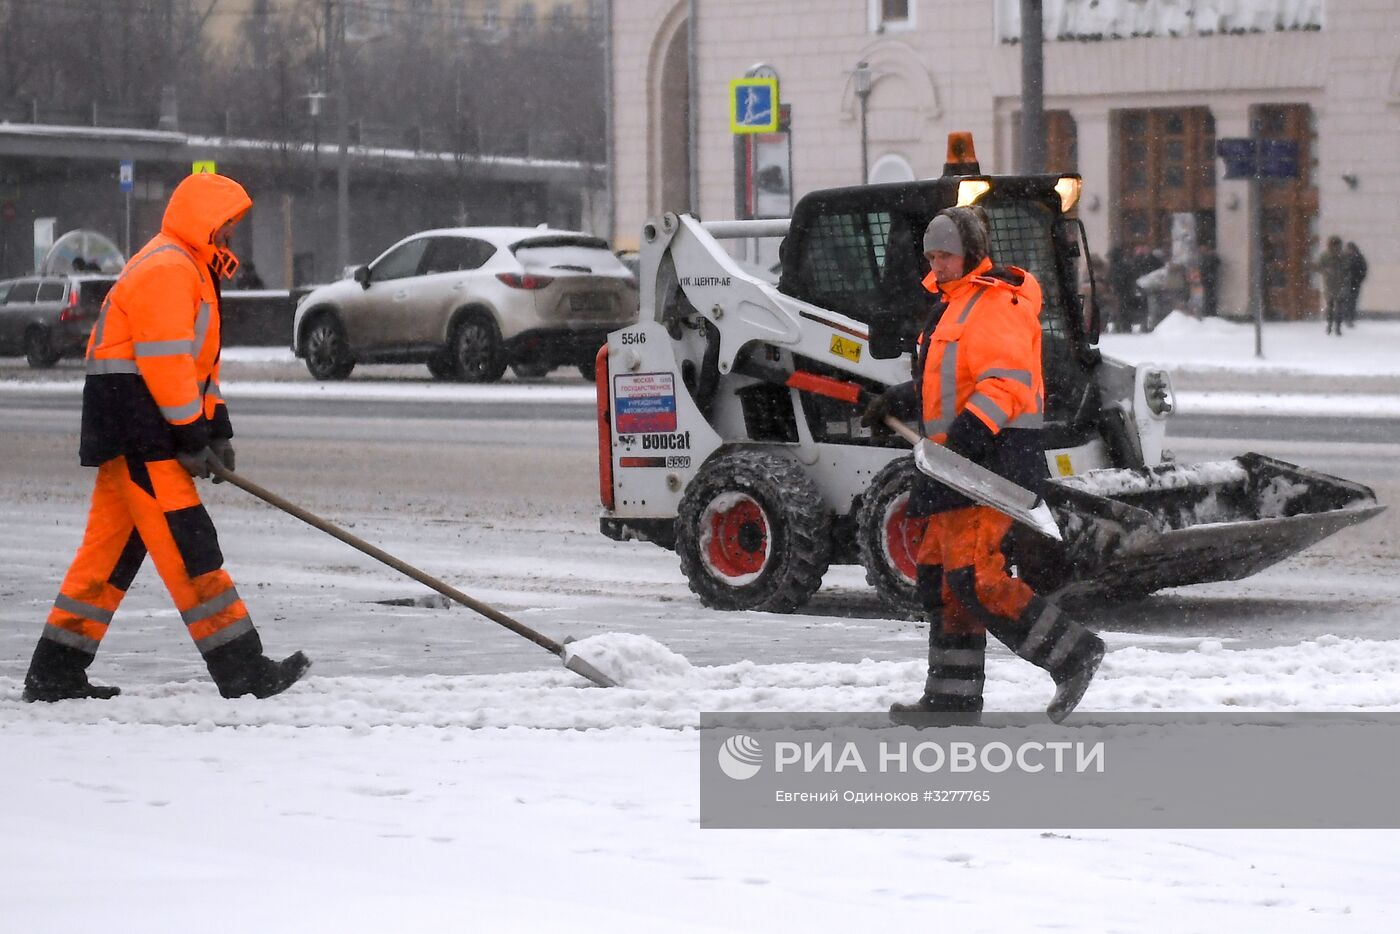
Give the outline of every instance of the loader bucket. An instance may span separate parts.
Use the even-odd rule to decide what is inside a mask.
[[[1053,480],[1044,494],[1065,536],[1064,546],[1026,541],[1018,556],[1023,576],[1034,586],[1066,595],[1142,596],[1165,587],[1244,578],[1278,562],[1348,526],[1360,523],[1384,510],[1369,487],[1250,452],[1229,460],[1192,465],[1165,464],[1145,468],[1105,469]]]

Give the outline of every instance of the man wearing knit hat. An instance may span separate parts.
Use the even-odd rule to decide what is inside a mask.
[[[1048,474],[1040,436],[1044,407],[1039,314],[1042,302],[1039,282],[1022,268],[992,264],[985,214],[977,207],[953,207],[940,212],[927,226],[922,243],[930,271],[923,284],[938,300],[918,338],[911,382],[891,388],[868,406],[862,423],[877,427],[887,414],[920,421],[922,435],[1028,489],[1037,490]],[[928,714],[953,715],[957,720],[976,721],[983,708],[986,635],[989,631],[1019,656],[1050,672],[1057,687],[1046,714],[1058,723],[1077,706],[1103,657],[1104,642],[1008,573],[1001,545],[1013,522],[1006,514],[971,501],[920,472],[910,493],[908,516],[928,518],[917,556],[917,588],[930,622],[928,674],[923,695],[914,703],[891,705],[891,719],[898,723],[924,723]]]

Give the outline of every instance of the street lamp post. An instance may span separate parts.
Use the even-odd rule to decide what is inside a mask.
[[[317,90],[306,95],[312,124],[313,147],[312,152],[312,169],[310,203],[311,232],[311,242],[313,258],[313,267],[310,274],[313,281],[319,281],[318,268],[322,264],[320,230],[321,224],[319,158],[319,118],[322,100],[328,95],[324,92]]]
[[[345,61],[349,44],[346,32],[345,7],[342,3],[335,31],[336,44],[332,72],[334,76],[338,131],[336,247],[336,275],[346,268],[350,262],[349,213],[349,123],[347,93],[345,82]],[[354,44],[356,49],[384,37],[383,32],[354,37]]]
[[[335,84],[338,145],[337,173],[336,250],[335,277],[349,264],[349,161],[348,156],[349,134],[347,98],[344,79],[345,35],[345,12],[342,8],[335,33],[336,45],[333,61],[333,71]]]
[[[868,102],[872,89],[874,73],[866,61],[859,61],[853,71],[854,91],[858,99],[859,105],[861,167],[861,185],[869,182],[868,146]]]

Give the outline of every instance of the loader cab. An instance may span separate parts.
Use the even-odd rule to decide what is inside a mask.
[[[976,175],[810,192],[797,203],[782,251],[781,293],[845,315],[867,325],[871,355],[885,360],[913,350],[916,335],[936,306],[921,282],[930,270],[922,252],[922,233],[938,210],[972,201],[986,210],[990,224],[992,261],[1022,267],[1035,275],[1043,290],[1042,343],[1047,399],[1046,421],[1076,435],[1085,412],[1093,410],[1091,369],[1097,362],[1091,325],[1087,329],[1076,264],[1080,251],[1077,223],[1065,216],[1064,179],[1078,176],[980,176]]]

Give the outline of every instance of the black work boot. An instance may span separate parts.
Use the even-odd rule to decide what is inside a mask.
[[[53,702],[69,699],[110,699],[120,693],[120,688],[113,686],[93,685],[87,679],[86,670],[96,656],[41,636],[36,646],[25,680],[22,698],[25,702]]]
[[[896,726],[909,726],[920,729],[930,727],[953,726],[975,726],[981,724],[982,699],[955,707],[943,705],[926,695],[911,703],[895,702],[889,708],[889,721]]]
[[[300,650],[279,662],[264,656],[260,635],[253,630],[205,654],[206,665],[222,697],[233,698],[249,695],[263,699],[282,693],[300,679],[310,667],[310,661]]]
[[[1060,723],[1074,710],[1082,698],[1094,676],[1105,654],[1105,645],[1099,637],[1090,634],[1083,641],[1082,647],[1062,671],[1053,674],[1057,686],[1055,694],[1045,712],[1053,723]]]
[[[928,674],[923,695],[916,702],[892,704],[888,713],[893,724],[921,727],[979,724],[983,705],[983,688],[985,677],[985,635],[943,635],[939,623],[932,623],[930,636]]]

